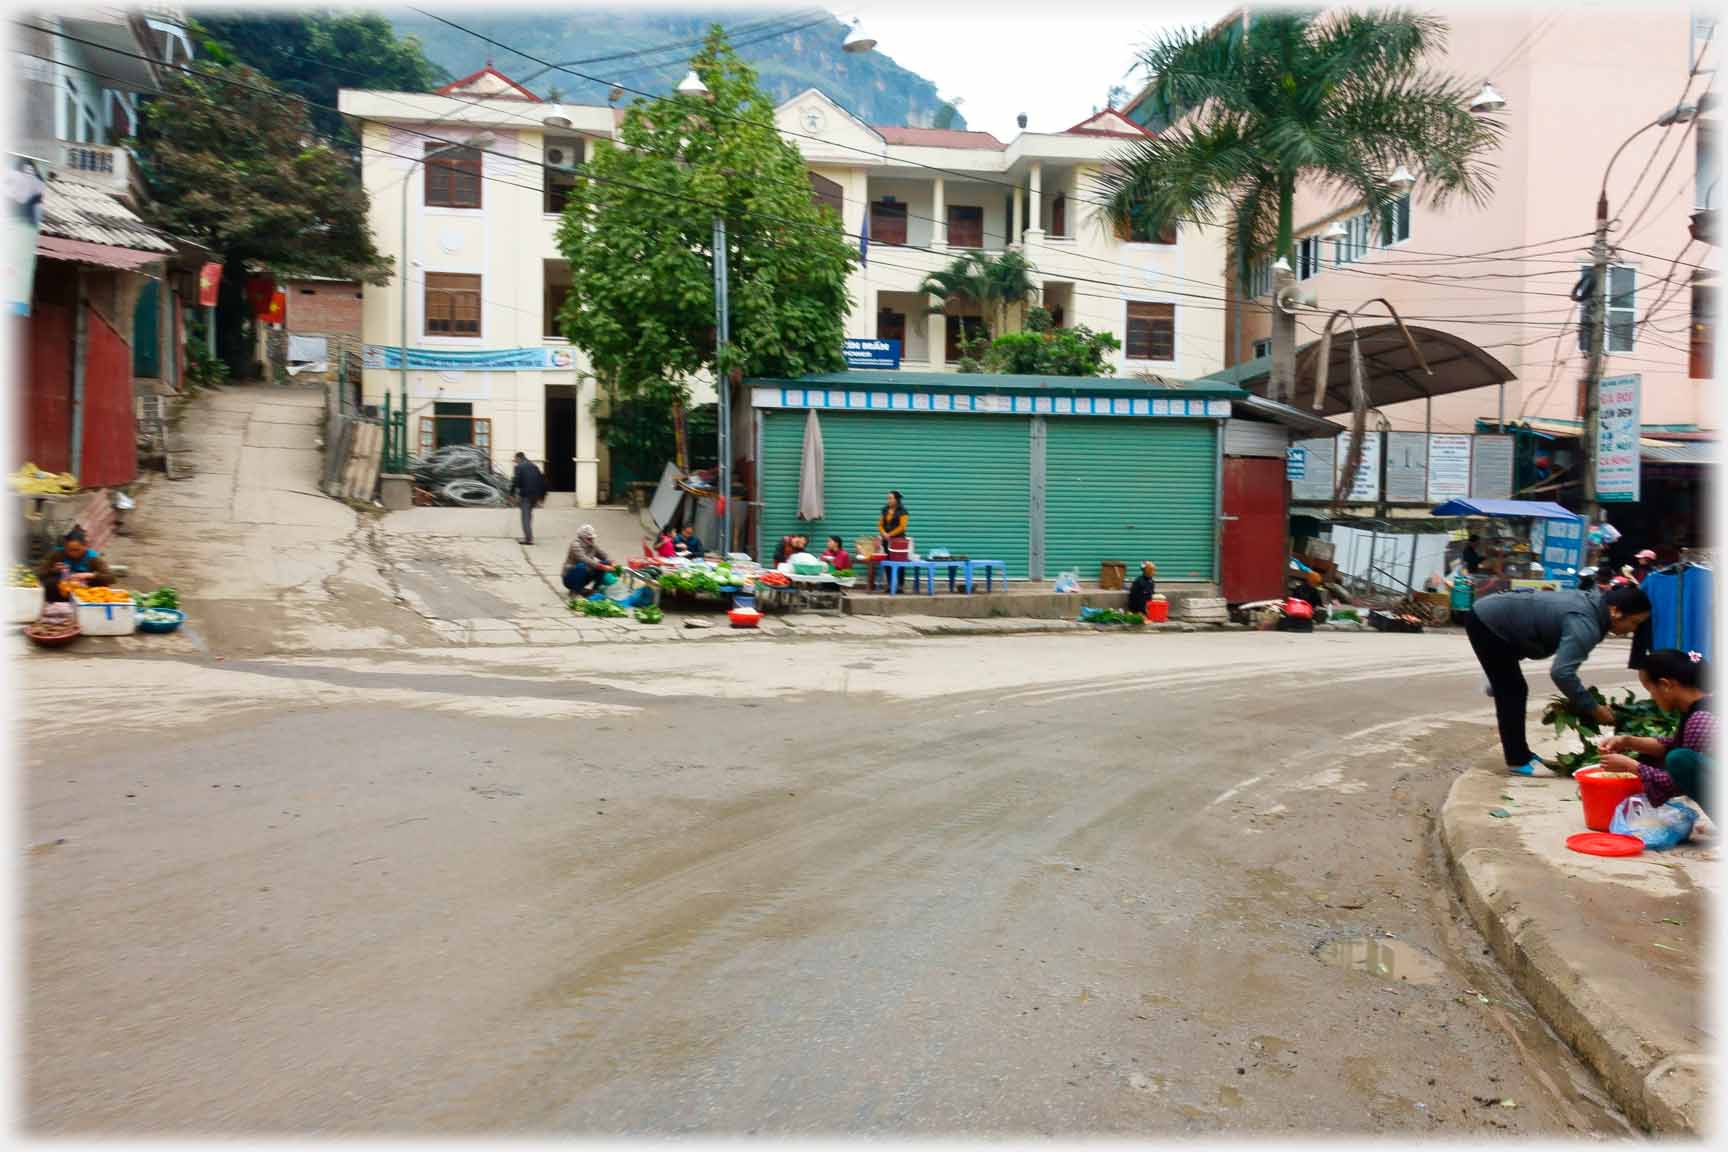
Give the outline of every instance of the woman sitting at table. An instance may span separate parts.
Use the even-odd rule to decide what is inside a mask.
[[[909,517],[900,492],[892,489],[879,517],[878,529],[883,551],[890,558],[905,558],[908,550],[905,538],[909,527]]]
[[[777,547],[771,564],[776,567],[788,561],[791,556],[808,551],[808,537],[802,534],[794,533],[782,537]]]
[[[829,536],[827,546],[820,559],[829,565],[831,570],[835,572],[852,570],[853,564],[853,558],[845,549],[841,538],[837,536]]]
[[[116,580],[98,551],[89,548],[86,535],[81,528],[72,528],[62,539],[60,547],[51,552],[37,570],[38,580],[43,585],[47,602],[63,602],[69,598],[61,589],[62,584],[89,587],[112,586]]]

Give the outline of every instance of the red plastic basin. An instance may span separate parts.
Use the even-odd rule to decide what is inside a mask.
[[[1594,831],[1608,832],[1615,811],[1621,802],[1644,791],[1642,780],[1636,776],[1626,779],[1607,779],[1600,777],[1600,768],[1585,768],[1575,774],[1586,827]]]
[[[1168,622],[1169,605],[1167,601],[1155,600],[1146,604],[1145,617],[1150,622]]]

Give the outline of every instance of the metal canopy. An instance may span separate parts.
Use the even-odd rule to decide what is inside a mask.
[[[1358,327],[1367,374],[1368,404],[1375,408],[1502,384],[1514,378],[1514,373],[1490,354],[1462,337],[1437,329],[1407,326],[1434,375],[1425,374],[1412,356],[1396,324]],[[1333,332],[1326,392],[1319,414],[1332,416],[1352,411],[1349,362],[1352,334],[1347,326]],[[1271,359],[1268,355],[1194,381],[1198,384],[1231,384],[1263,397],[1267,395]],[[1295,395],[1285,401],[1305,411],[1313,411],[1313,388],[1320,341],[1312,341],[1297,351]]]

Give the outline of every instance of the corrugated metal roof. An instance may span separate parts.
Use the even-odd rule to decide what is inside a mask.
[[[129,271],[135,271],[147,265],[161,261],[165,258],[161,253],[51,236],[38,236],[37,252],[42,258],[95,265]]]
[[[45,188],[42,209],[41,234],[86,242],[160,253],[173,252],[173,244],[147,225],[120,200],[106,192],[62,177],[49,180]]]
[[[1710,465],[1716,462],[1716,444],[1712,441],[1660,441],[1646,438],[1641,441],[1640,455],[1643,462],[1650,463]]]
[[[936,147],[1003,151],[1006,146],[989,132],[882,125],[870,125],[889,145]]]

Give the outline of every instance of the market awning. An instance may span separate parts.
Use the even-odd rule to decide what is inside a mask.
[[[1251,394],[1232,402],[1238,415],[1265,422],[1276,423],[1295,430],[1306,438],[1321,438],[1340,435],[1345,429],[1340,425],[1303,408],[1298,408]]]
[[[1368,405],[1375,408],[1502,384],[1513,379],[1515,374],[1492,355],[1462,337],[1441,330],[1412,326],[1407,327],[1433,374],[1424,374],[1395,324],[1383,324],[1358,328],[1367,374]],[[1352,338],[1349,328],[1333,332],[1326,393],[1319,414],[1331,416],[1352,411],[1349,360]],[[1262,397],[1267,396],[1271,363],[1268,355],[1192,381],[1197,385],[1234,385]],[[1313,388],[1320,341],[1313,341],[1297,351],[1295,396],[1289,402],[1306,411],[1313,411]]]
[[[1454,499],[1432,508],[1431,515],[1438,517],[1483,516],[1511,519],[1578,520],[1577,514],[1554,502],[1521,501],[1504,499]]]
[[[37,240],[37,254],[42,258],[89,264],[132,272],[165,259],[165,254],[40,234]]]

